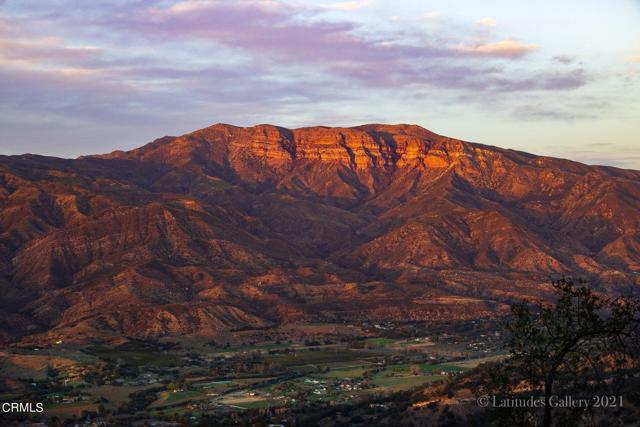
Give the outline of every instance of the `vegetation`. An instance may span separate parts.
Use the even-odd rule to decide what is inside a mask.
[[[251,413],[269,411],[294,411],[309,404],[321,413],[337,413],[337,408],[367,402],[374,396],[387,396],[443,379],[464,369],[451,364],[428,361],[428,355],[402,344],[414,342],[415,338],[354,337],[350,339],[306,338],[285,342],[266,336],[270,341],[248,341],[229,343],[208,342],[167,345],[152,341],[133,340],[116,346],[96,345],[80,348],[79,357],[84,360],[83,364],[63,369],[50,364],[32,397],[37,399],[44,398],[52,412],[67,423],[98,416],[127,426],[125,420],[145,416],[167,420],[181,420],[195,415],[201,419],[208,413],[230,414],[243,413],[242,417],[252,418]],[[6,398],[24,398],[22,393],[6,393]],[[67,385],[70,377],[76,378],[73,385]],[[306,412],[296,415],[306,419]]]
[[[82,363],[72,366],[48,362],[38,379],[16,379],[22,386],[22,394],[13,390],[0,398],[45,400],[49,417],[56,415],[60,423],[89,425],[96,420],[105,420],[114,425],[166,421],[187,425],[323,425],[330,427],[358,425],[377,426],[395,425],[474,426],[573,426],[587,419],[600,420],[603,414],[591,409],[554,408],[547,419],[544,408],[479,408],[472,397],[474,391],[504,397],[543,397],[549,385],[552,395],[570,395],[576,398],[615,391],[618,386],[629,408],[640,405],[640,394],[634,398],[633,387],[640,388],[636,367],[635,340],[638,306],[631,298],[606,298],[595,293],[583,283],[566,280],[554,284],[558,297],[553,304],[524,301],[513,306],[512,315],[501,325],[493,321],[446,322],[428,325],[423,322],[362,323],[363,334],[349,337],[302,334],[295,340],[261,331],[242,331],[232,338],[199,341],[189,338],[175,343],[135,340],[112,346],[106,344],[64,349],[70,356],[77,350]],[[625,418],[634,415],[621,409],[614,413]],[[49,351],[57,355],[62,346]],[[36,352],[41,357],[50,350]]]
[[[637,300],[627,297],[608,298],[598,295],[583,281],[564,279],[553,284],[558,299],[554,304],[534,303],[524,301],[512,307],[512,316],[506,326],[509,333],[508,346],[510,357],[490,370],[481,390],[482,394],[508,396],[520,391],[520,396],[543,396],[542,408],[519,408],[506,411],[502,408],[493,409],[492,414],[494,424],[509,425],[540,425],[544,427],[579,425],[581,419],[592,414],[595,406],[562,408],[551,400],[568,396],[575,400],[582,399],[591,402],[593,397],[605,395],[616,396],[614,386],[620,386],[619,378],[625,376],[625,371],[637,369],[640,307]]]

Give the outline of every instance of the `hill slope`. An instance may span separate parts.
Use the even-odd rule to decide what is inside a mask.
[[[0,312],[3,339],[47,340],[57,337],[207,333],[247,326],[267,326],[295,320],[333,321],[372,318],[418,319],[474,317],[496,313],[512,298],[546,295],[549,277],[565,274],[586,275],[606,289],[618,287],[636,288],[640,280],[640,172],[593,166],[455,140],[412,125],[368,125],[351,128],[312,127],[293,130],[267,125],[244,128],[219,124],[179,137],[164,137],[135,150],[69,160],[29,155],[0,157]]]

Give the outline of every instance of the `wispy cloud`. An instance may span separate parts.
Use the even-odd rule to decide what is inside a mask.
[[[70,73],[98,71],[109,78],[120,79],[136,90],[157,89],[173,81],[188,89],[194,84],[218,85],[220,72],[226,68],[237,80],[238,85],[252,87],[259,80],[289,81],[293,85],[300,83],[296,75],[305,75],[306,84],[328,78],[338,78],[364,85],[399,89],[425,85],[457,91],[463,90],[502,92],[573,89],[588,83],[585,70],[571,70],[555,73],[526,71],[514,73],[502,63],[490,64],[492,60],[518,61],[539,48],[536,44],[525,43],[513,39],[465,44],[451,36],[433,39],[415,30],[408,39],[406,31],[365,37],[359,23],[325,20],[319,10],[268,0],[243,0],[232,2],[205,0],[186,0],[175,3],[156,2],[134,2],[120,8],[109,8],[107,13],[87,13],[92,19],[79,20],[74,15],[48,14],[58,25],[83,28],[88,32],[112,35],[121,39],[134,41],[133,52],[147,52],[142,55],[117,58],[119,47],[113,40],[98,40],[98,46],[73,46],[59,38],[35,38],[27,32],[0,40],[7,47],[0,56],[0,61],[45,64]],[[165,59],[152,54],[161,47],[176,54],[169,62],[183,61],[173,67],[167,67]],[[185,57],[183,51],[176,51],[176,44],[195,46],[200,53]],[[217,53],[231,48],[224,56],[240,59],[223,61]],[[172,77],[155,75],[160,70],[171,69]],[[470,26],[467,34],[460,34],[458,38],[467,38],[474,32]],[[251,74],[244,75],[234,70],[250,70]],[[205,60],[205,52],[212,52],[211,60]],[[343,2],[333,4],[349,6],[353,2]]]
[[[390,18],[391,21],[396,22],[408,22],[419,23],[431,21],[441,17],[441,13],[434,11],[428,11],[419,14],[415,16],[407,17],[396,15],[392,15]]]
[[[263,62],[292,61],[297,64],[312,64],[341,76],[376,84],[387,82],[402,86],[425,80],[418,73],[420,62],[439,62],[443,67],[448,63],[457,68],[457,63],[466,56],[477,56],[502,59],[519,59],[536,49],[537,45],[527,44],[512,40],[490,42],[469,46],[456,44],[454,39],[428,42],[424,35],[414,34],[420,43],[407,43],[402,34],[398,38],[392,33],[369,38],[361,35],[359,26],[351,22],[301,19],[298,15],[313,15],[315,10],[299,9],[283,3],[244,1],[234,3],[214,2],[201,0],[179,3],[170,7],[145,9],[130,11],[124,16],[110,17],[101,24],[116,30],[129,32],[156,42],[195,39],[243,50],[260,57]]]
[[[458,46],[460,51],[467,54],[482,56],[504,58],[520,58],[540,48],[540,46],[535,44],[527,44],[514,40],[503,40],[498,42],[478,44],[471,46]]]
[[[575,62],[575,60],[573,57],[566,55],[559,55],[552,57],[553,61],[560,64],[567,65],[571,64]]]
[[[259,121],[282,114],[296,123],[318,117],[346,117],[349,110],[355,119],[373,117],[384,119],[386,100],[401,106],[406,99],[415,104],[398,109],[435,109],[437,105],[474,105],[483,112],[532,120],[576,120],[594,112],[577,104],[574,113],[537,102],[522,103],[523,93],[528,99],[542,93],[578,93],[597,79],[592,70],[568,56],[553,56],[535,40],[501,33],[494,18],[463,22],[436,11],[388,19],[389,13],[380,17],[381,27],[356,18],[356,14],[332,12],[356,10],[371,5],[370,1],[302,2],[286,2],[271,0],[151,0],[91,1],[79,6],[72,0],[49,2],[23,0],[14,15],[0,11],[0,127],[24,123],[36,116],[47,116],[51,125],[71,128],[81,122],[92,129],[115,128],[124,124],[133,126],[193,128],[207,122],[223,120],[244,124],[254,116]]]
[[[71,64],[77,65],[90,60],[99,58],[101,52],[99,48],[88,46],[66,46],[63,40],[53,37],[48,37],[44,38],[35,38],[20,40],[13,40],[0,38],[0,64],[17,66],[22,67],[38,67],[56,63]]]
[[[373,0],[360,0],[358,1],[349,1],[339,2],[322,5],[322,7],[329,9],[334,9],[348,11],[352,11],[362,9],[370,6],[374,3]]]
[[[484,18],[478,21],[478,23],[479,25],[487,27],[494,27],[498,24],[497,23],[496,19],[492,18]]]

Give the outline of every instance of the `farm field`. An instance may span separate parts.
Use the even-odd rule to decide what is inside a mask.
[[[413,332],[411,336],[387,336],[370,327],[338,327],[324,328],[320,325],[307,325],[303,331],[349,331],[359,336],[302,335],[299,339],[276,339],[261,331],[245,331],[213,340],[179,337],[173,339],[151,340],[132,339],[114,344],[103,343],[84,346],[79,344],[58,344],[54,346],[3,352],[3,373],[10,377],[0,398],[4,402],[34,395],[44,402],[46,415],[67,419],[82,417],[91,414],[125,420],[145,413],[158,419],[189,416],[194,417],[258,410],[290,410],[305,402],[318,406],[352,405],[415,389],[443,383],[482,363],[503,357],[492,341],[482,342],[475,338],[445,334],[443,339]],[[53,357],[51,353],[64,354],[64,358]]]

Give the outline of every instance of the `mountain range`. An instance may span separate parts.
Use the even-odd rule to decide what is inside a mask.
[[[269,125],[246,127],[217,124],[185,135],[160,138],[138,149],[70,159],[30,155],[0,157],[0,340],[29,343],[131,336],[186,334],[214,335],[222,331],[271,327],[293,322],[348,322],[394,320],[471,319],[502,314],[512,300],[549,297],[551,279],[567,275],[585,277],[602,292],[634,292],[640,284],[640,172],[545,157],[444,137],[414,125],[366,125],[347,128],[313,127],[290,129]]]

